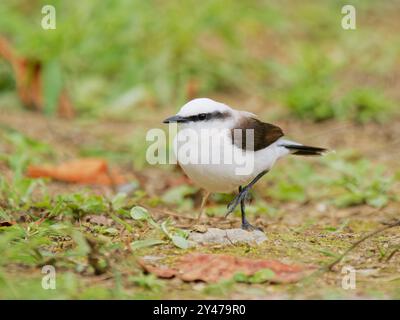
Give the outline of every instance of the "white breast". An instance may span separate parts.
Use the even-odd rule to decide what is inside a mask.
[[[239,186],[248,184],[256,175],[265,170],[270,170],[278,158],[289,153],[285,148],[278,146],[279,140],[264,149],[255,152],[251,151],[244,151],[231,143],[231,138],[228,131],[223,128],[219,128],[213,131],[211,140],[208,135],[202,134],[200,126],[191,126],[192,133],[197,135],[198,139],[187,139],[191,134],[185,129],[179,131],[174,141],[174,151],[177,158],[178,162],[184,171],[193,182],[200,187],[212,192],[228,193],[237,189]],[[209,148],[207,148],[206,138],[209,142]],[[192,157],[187,157],[190,152]]]

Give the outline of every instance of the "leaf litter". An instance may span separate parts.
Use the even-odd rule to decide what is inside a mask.
[[[56,166],[46,165],[32,165],[28,167],[27,172],[28,177],[35,178],[52,178],[56,180],[72,183],[106,185],[120,185],[126,183],[126,179],[120,174],[114,170],[111,170],[108,165],[107,161],[102,159],[90,158],[82,158],[62,163]]]
[[[176,277],[186,282],[199,281],[203,281],[209,283],[215,283],[222,280],[237,279],[252,279],[251,277],[264,275],[263,280],[275,283],[292,283],[298,281],[312,272],[315,268],[312,266],[293,265],[285,264],[276,260],[270,260],[243,258],[225,254],[190,253],[180,257],[174,267],[169,267],[165,265],[157,265],[152,262],[149,262],[143,259],[139,259],[139,263],[143,270],[149,273],[155,274],[158,278],[171,278]]]

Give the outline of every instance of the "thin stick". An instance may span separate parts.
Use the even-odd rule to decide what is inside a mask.
[[[336,265],[351,251],[359,245],[364,241],[372,237],[377,234],[394,227],[400,226],[400,220],[399,220],[392,223],[385,223],[384,222],[385,226],[376,230],[371,233],[368,234],[356,242],[339,257],[331,263],[316,270],[309,275],[304,277],[301,281],[301,282],[306,283],[310,283],[312,279],[317,277],[328,271],[332,271],[332,268]]]
[[[379,233],[380,233],[391,228],[400,226],[400,220],[399,220],[392,223],[388,223],[383,227],[376,230],[366,235],[356,242],[340,256],[330,264],[323,268],[324,269],[331,271],[333,267],[341,261],[346,255],[363,242]]]
[[[390,253],[391,254],[387,257],[386,262],[389,262],[392,257],[398,252],[399,252],[400,248],[400,246],[398,246]]]
[[[159,214],[164,215],[165,215],[181,219],[196,220],[196,218],[189,216],[183,215],[168,211],[164,209],[161,210],[157,209],[152,209],[155,211]]]

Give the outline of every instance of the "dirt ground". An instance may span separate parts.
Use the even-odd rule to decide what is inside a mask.
[[[133,259],[145,256],[156,256],[167,264],[173,264],[178,257],[188,252],[226,253],[238,256],[267,259],[276,259],[285,263],[296,263],[321,267],[332,261],[363,236],[381,227],[382,223],[399,219],[399,201],[394,199],[382,208],[378,209],[366,204],[362,204],[339,208],[311,198],[301,201],[270,201],[276,210],[265,213],[257,208],[257,203],[268,203],[269,196],[265,195],[264,190],[276,186],[275,176],[267,177],[255,188],[255,196],[250,207],[249,219],[264,229],[269,240],[258,246],[240,245],[216,246],[182,250],[168,244],[143,249],[137,252],[122,250],[109,257],[124,279],[138,270]],[[264,284],[222,283],[213,284],[197,283],[186,283],[179,279],[161,280],[162,289],[155,290],[122,282],[124,297],[180,299],[199,298],[252,299],[274,299],[389,298],[400,299],[400,228],[392,228],[363,242],[351,252],[329,272],[317,272],[294,284]],[[188,196],[195,206],[188,209],[156,201],[149,207],[151,200],[162,196],[167,190],[176,186],[190,184],[177,167],[152,167],[138,164],[131,150],[135,147],[135,139],[142,139],[144,130],[154,127],[161,127],[160,120],[169,114],[165,109],[160,116],[155,109],[153,120],[126,122],[104,119],[100,121],[81,120],[71,121],[49,118],[37,113],[18,110],[3,111],[0,115],[0,126],[17,130],[29,137],[49,144],[54,150],[56,159],[71,159],[84,155],[87,149],[107,150],[112,165],[137,182],[146,195],[135,202],[148,208],[157,222],[169,217],[179,227],[189,229],[199,209],[200,193],[196,192]],[[276,121],[291,138],[296,136],[296,140],[336,150],[339,156],[343,150],[352,150],[352,158],[369,160],[373,165],[384,165],[386,171],[397,176],[392,192],[399,192],[400,118],[394,118],[389,123],[361,125],[343,122],[305,123],[297,120],[278,117]],[[208,205],[209,215],[202,220],[203,225],[221,228],[240,227],[239,213],[224,220],[219,212],[223,212],[224,200],[214,196]],[[109,271],[99,276],[88,273],[75,272],[81,292],[99,287],[107,289],[115,286],[115,274]],[[107,187],[81,186],[52,181],[48,183],[48,192],[54,196],[62,193],[93,192],[106,196],[113,195],[114,189]],[[25,278],[40,275],[39,268],[8,265],[6,269],[8,273]],[[350,266],[357,270],[356,288],[347,290],[342,287],[344,266]],[[125,230],[117,241],[128,243],[146,232],[142,230],[130,234]],[[316,175],[321,174],[319,160],[296,157],[296,161],[309,162]],[[251,111],[261,113],[263,118],[273,115],[273,108],[264,109],[250,103]],[[273,169],[285,171],[295,160],[284,160]],[[5,177],[13,176],[8,167],[2,163],[0,170]],[[310,186],[309,193],[315,190]],[[329,172],[332,177],[337,173]],[[108,217],[108,213],[104,212],[103,216]]]

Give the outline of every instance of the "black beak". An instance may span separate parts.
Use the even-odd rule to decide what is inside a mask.
[[[163,123],[171,123],[176,122],[178,123],[187,122],[187,119],[183,117],[177,115],[173,115],[175,116],[172,116],[164,120]]]

